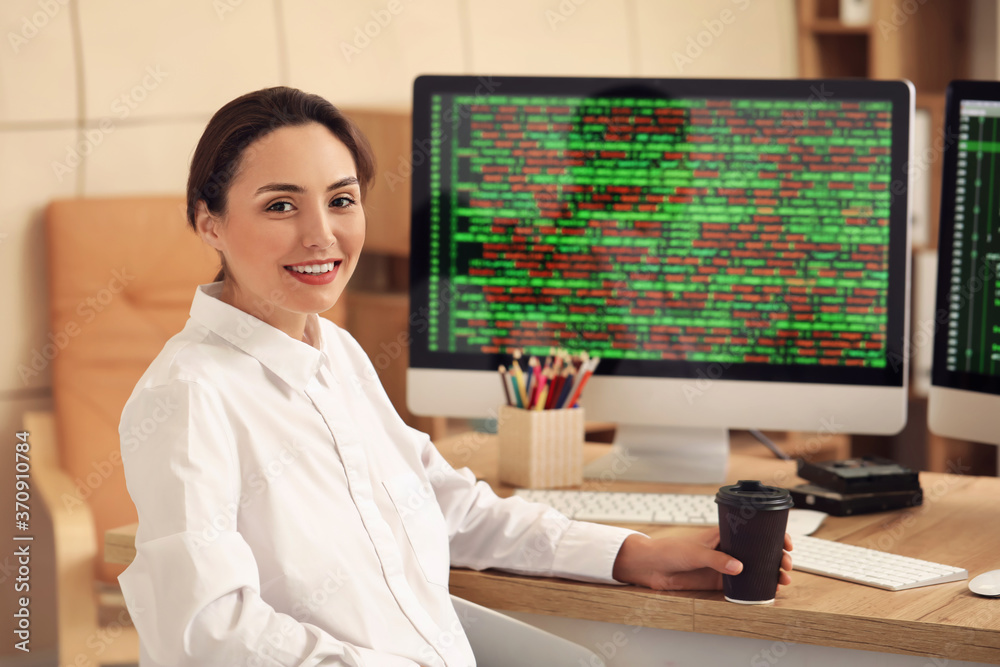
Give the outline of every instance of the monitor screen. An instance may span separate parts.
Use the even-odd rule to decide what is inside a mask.
[[[413,205],[411,268],[411,370],[494,371],[513,348],[541,356],[555,346],[601,356],[594,386],[603,378],[686,380],[688,397],[699,392],[699,381],[795,386],[810,385],[901,389],[904,385],[908,258],[906,164],[910,139],[911,88],[904,82],[692,80],[497,77],[421,77],[415,83]],[[714,418],[720,425],[757,427],[736,409]]]
[[[1000,276],[1000,140],[1000,82],[952,82],[947,99],[938,262],[936,328],[930,401],[931,429],[944,435],[1000,444],[1000,430],[994,416],[1000,407]]]

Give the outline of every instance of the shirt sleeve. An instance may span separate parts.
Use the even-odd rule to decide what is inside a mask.
[[[259,573],[252,550],[235,528],[241,488],[234,438],[216,390],[195,381],[176,380],[164,385],[141,389],[127,402],[119,428],[128,490],[138,510],[137,556],[118,580],[145,652],[158,665],[334,666],[413,667],[414,661],[341,642],[322,629],[275,610],[260,597]]]
[[[414,430],[423,463],[448,526],[452,565],[477,569],[492,567],[520,574],[559,577],[591,582],[620,584],[612,575],[614,563],[624,538],[638,531],[611,526],[571,520],[547,505],[529,502],[519,497],[499,498],[485,482],[477,481],[468,467],[456,470],[442,457],[427,435]]]

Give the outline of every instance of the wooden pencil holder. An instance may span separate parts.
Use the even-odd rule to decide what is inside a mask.
[[[501,482],[524,488],[545,488],[581,485],[583,478],[584,412],[582,408],[550,410],[528,410],[505,405],[500,408],[498,422],[500,477]]]

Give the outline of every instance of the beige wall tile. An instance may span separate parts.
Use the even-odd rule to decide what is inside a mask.
[[[64,175],[61,181],[51,166],[64,159],[76,140],[76,132],[72,130],[39,131],[0,132],[0,262],[0,299],[5,325],[0,328],[0,391],[15,391],[49,386],[48,359],[41,358],[32,365],[33,352],[41,353],[48,342],[48,305],[42,214],[45,206],[52,198],[73,196],[74,180],[71,175]]]
[[[274,6],[271,1],[227,0],[195,2],[105,0],[79,4],[86,83],[86,114],[89,121],[109,117],[115,120],[127,117],[139,118],[157,115],[210,114],[226,102],[246,92],[279,83],[279,64]]]
[[[207,117],[200,121],[164,122],[147,125],[121,125],[104,134],[101,143],[87,159],[83,193],[87,196],[154,194],[184,194],[191,156],[208,121]]]
[[[640,48],[640,72],[643,76],[688,77],[780,78],[796,76],[795,6],[792,0],[704,0],[697,2],[682,0],[634,0],[637,4],[638,41]]]
[[[324,96],[337,106],[361,108],[370,107],[409,109],[412,103],[412,82],[417,75],[426,73],[455,74],[465,73],[459,9],[460,0],[374,0],[366,2],[330,2],[326,0],[283,0],[289,55],[290,84]]]
[[[501,2],[469,2],[472,57],[474,71],[504,74],[603,76],[625,76],[633,74],[628,15],[628,0],[573,1],[505,0]]]
[[[3,37],[0,47],[0,121],[34,121],[71,120],[76,119],[76,79],[70,25],[70,13],[66,0],[5,0],[0,6],[0,33]]]

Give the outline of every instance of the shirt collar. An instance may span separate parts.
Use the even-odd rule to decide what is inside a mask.
[[[197,286],[190,312],[191,318],[239,349],[254,357],[265,367],[298,391],[304,390],[310,379],[318,373],[322,360],[324,342],[318,314],[308,314],[304,330],[312,345],[294,339],[282,331],[249,314],[219,299],[223,284],[221,281]]]

